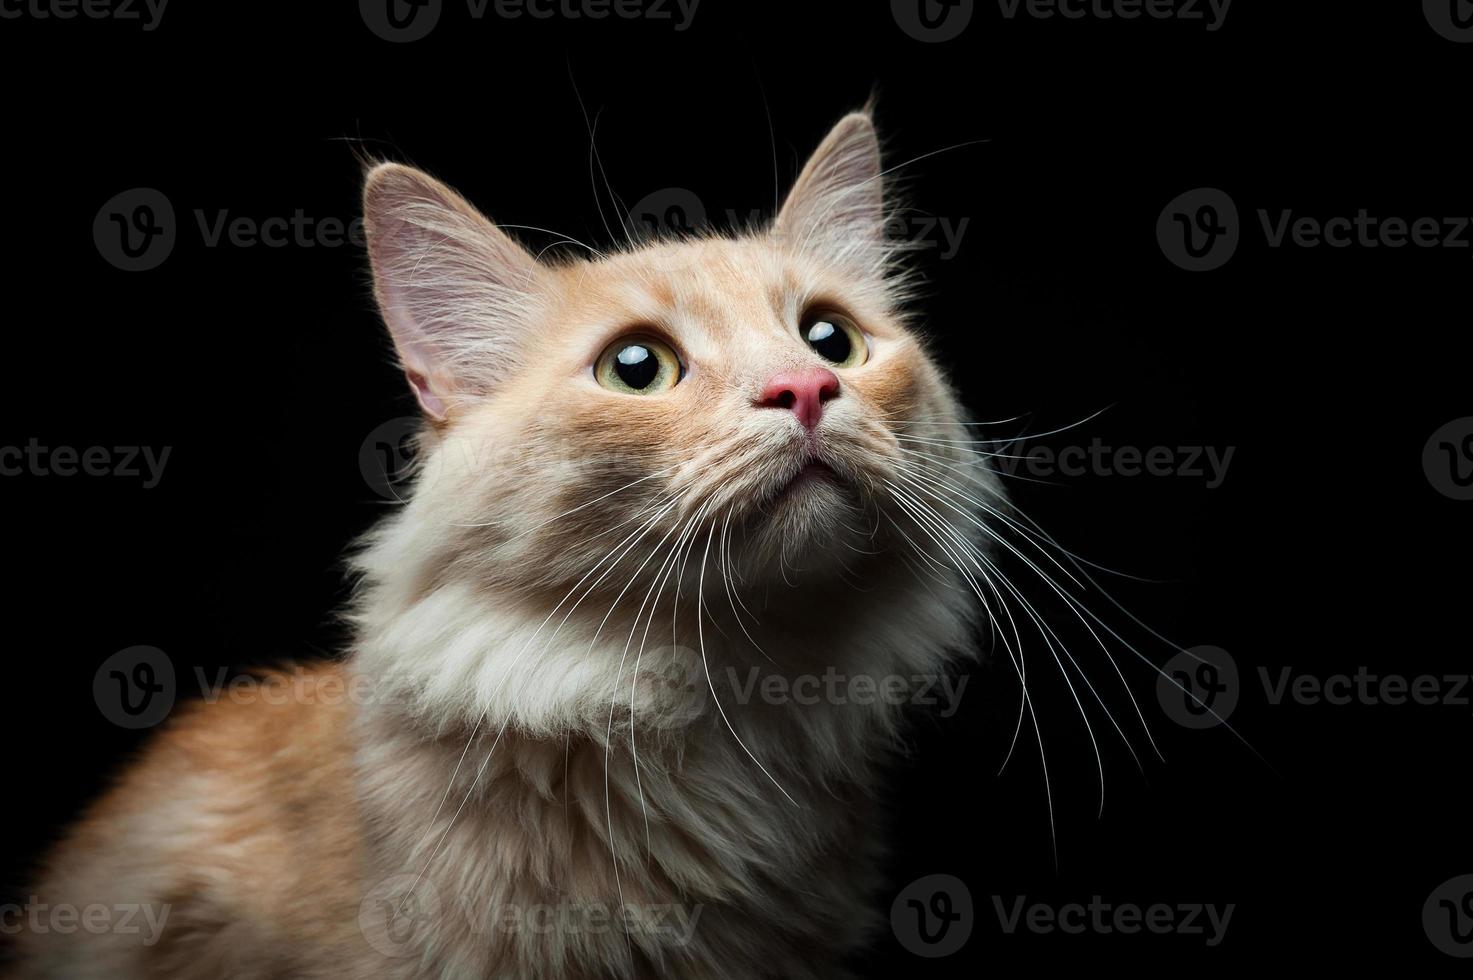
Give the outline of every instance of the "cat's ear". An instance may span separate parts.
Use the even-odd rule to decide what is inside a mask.
[[[538,298],[543,273],[535,258],[450,188],[413,167],[385,163],[367,173],[364,191],[365,232],[377,299],[407,377],[423,410],[434,420],[446,419],[457,401],[485,394],[516,365],[520,334]]]
[[[850,265],[862,274],[883,275],[886,256],[885,243],[885,217],[879,140],[869,111],[849,113],[834,126],[805,165],[775,221],[774,228],[780,237],[795,247],[825,255],[829,259]]]

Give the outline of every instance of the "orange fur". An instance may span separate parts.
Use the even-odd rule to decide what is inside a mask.
[[[943,376],[898,312],[902,294],[884,239],[878,144],[868,116],[852,113],[824,140],[772,227],[739,237],[662,242],[586,261],[539,262],[442,184],[407,168],[383,164],[367,178],[367,227],[379,298],[404,369],[426,414],[419,473],[406,505],[369,534],[355,555],[354,646],[346,664],[313,667],[291,698],[193,707],[181,713],[70,834],[37,888],[38,901],[145,905],[168,914],[157,935],[31,932],[22,937],[24,977],[488,977],[518,979],[838,977],[875,920],[882,767],[899,742],[901,709],[874,701],[770,702],[742,693],[741,675],[786,682],[838,668],[857,678],[943,672],[972,649],[979,612],[961,581],[936,574],[958,554],[981,554],[978,530],[962,521],[942,536],[895,492],[907,473],[968,459],[945,441],[962,415]],[[825,363],[799,332],[809,310],[843,313],[864,332],[868,360],[835,365],[839,385],[812,431],[759,396],[768,377]],[[601,387],[590,367],[610,343],[633,332],[657,334],[682,356],[687,374],[674,388],[645,396]],[[833,475],[795,488],[795,476],[817,460]],[[974,492],[1002,496],[983,470]]]

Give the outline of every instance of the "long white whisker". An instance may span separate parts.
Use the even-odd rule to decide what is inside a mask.
[[[544,521],[518,532],[516,538],[525,536],[566,517],[583,510],[599,502],[637,485],[672,472],[678,466],[671,466],[639,478],[615,489],[602,494]],[[506,522],[486,522],[467,524],[453,524],[449,526],[474,528],[492,526],[499,526]]]
[[[441,849],[474,791],[510,721],[509,714],[498,732],[485,759],[477,771],[460,804],[401,902],[399,912],[408,900]],[[620,543],[629,542],[599,578],[587,588],[565,615],[553,632],[552,638],[556,637],[578,606],[617,566],[625,554],[641,540],[655,524],[677,502],[673,499],[666,504],[640,528],[633,532]],[[608,560],[607,554],[587,572],[542,622],[521,648],[507,669],[506,678],[510,678],[520,660],[526,654],[541,631],[573,593]],[[479,714],[469,739],[474,740],[489,710],[489,705]],[[451,776],[452,785],[460,768],[458,764]],[[510,680],[503,680],[500,692]]]
[[[630,747],[645,829],[648,861],[652,853],[652,840],[647,810],[642,789],[635,732],[635,707],[639,666],[651,623],[665,582],[674,566],[674,559],[688,531],[697,518],[693,515],[683,528],[656,572],[654,580],[634,618],[629,638],[621,656],[621,668],[647,604],[653,594],[654,598],[639,649],[636,656],[632,674],[630,693]],[[605,770],[606,812],[609,806],[608,795],[608,751],[606,747]],[[612,744],[613,706],[611,706],[608,740]]]
[[[1024,610],[1039,628],[1047,633],[1045,641],[1055,659],[1066,682],[1075,698],[1077,706],[1090,732],[1091,741],[1095,742],[1092,727],[1067,675],[1063,670],[1063,663],[1059,661],[1053,643],[1048,642],[1050,637],[1057,643],[1058,649],[1075,669],[1114,727],[1139,767],[1140,762],[1129,740],[1085,672],[1069,651],[1067,646],[1052,628],[1034,610],[1031,603],[1022,595],[980,549],[967,540],[935,510],[915,496],[910,495],[910,499],[916,506],[921,508],[933,519],[939,522],[964,550],[970,553],[974,558],[993,570],[1023,606]],[[970,520],[971,516],[926,490],[914,481],[909,481],[922,491],[948,505]],[[1097,743],[1095,743],[1095,751],[1101,774],[1101,810],[1103,810],[1103,765]],[[990,533],[990,528],[982,528]],[[1035,573],[1040,571],[1034,566]],[[1052,586],[1051,580],[1046,580]]]
[[[421,838],[414,850],[419,850],[425,841],[433,831],[434,824],[442,811],[470,749],[486,717],[486,713],[484,709],[478,716],[467,739],[466,745],[449,778],[446,789],[440,800],[427,825],[425,833]],[[607,555],[586,572],[541,623],[523,648],[523,652],[559,610],[578,590],[589,577],[608,559]],[[403,900],[407,902],[409,895],[418,884],[418,877]],[[611,549],[610,555],[625,542],[622,541]],[[404,908],[401,902],[400,912]],[[421,870],[420,877],[425,873]]]
[[[723,721],[737,743],[782,794],[795,806],[800,806],[797,802],[778,782],[744,743],[731,724],[718,698],[710,672],[704,642],[702,607],[700,598],[703,588],[706,562],[715,528],[713,523],[708,535],[700,571],[698,590],[697,617],[698,636],[703,666],[713,701]]]
[[[1023,655],[1023,646],[1020,632],[1010,609],[988,574],[979,569],[980,574],[1005,614],[1012,629],[1016,648],[1009,644],[1006,634],[997,629],[995,616],[972,575],[947,544],[937,538],[925,524],[911,514],[918,527],[940,547],[953,561],[955,567],[942,565],[917,545],[903,529],[891,519],[890,524],[911,544],[912,549],[944,570],[955,571],[962,576],[988,612],[994,635],[1000,639],[1020,680],[1021,696],[1019,714],[1008,750],[998,772],[999,776],[1006,769],[1017,743],[1028,698],[1026,660]]]
[[[1025,708],[1032,721],[1036,739],[1040,752],[1041,769],[1043,774],[1051,841],[1057,866],[1057,834],[1050,779],[1048,773],[1045,748],[1042,737],[1041,728],[1026,682],[1026,669],[1022,657],[1020,637],[1018,655],[1014,660],[1014,667],[1019,674],[1023,692],[1021,708]],[[955,563],[955,570],[965,578],[980,597],[980,592],[970,574],[961,562],[956,560],[949,547],[937,538],[919,517],[914,509],[905,503],[891,487],[892,496],[923,532],[932,538],[943,551],[952,556]],[[1012,745],[1007,756],[1011,757]]]

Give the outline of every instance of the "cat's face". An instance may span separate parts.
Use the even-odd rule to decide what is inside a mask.
[[[922,465],[921,451],[945,456],[945,447],[914,442],[931,433],[954,439],[959,409],[941,374],[900,318],[886,249],[878,148],[870,118],[856,113],[839,124],[809,162],[772,228],[740,238],[703,237],[550,264],[529,254],[445,187],[412,169],[385,164],[371,172],[365,201],[377,292],[406,371],[429,421],[426,472],[410,504],[427,523],[423,541],[441,567],[473,572],[487,586],[555,598],[584,582],[606,593],[654,579],[677,559],[694,570],[713,555],[733,582],[828,585],[854,564],[883,559],[902,523],[924,538],[893,496],[904,467]]]

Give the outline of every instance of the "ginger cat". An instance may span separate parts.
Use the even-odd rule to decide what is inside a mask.
[[[304,669],[290,698],[196,704],[178,713],[55,852],[33,894],[40,903],[142,907],[141,930],[29,929],[20,937],[19,976],[67,978],[272,977],[531,978],[836,978],[881,917],[877,863],[885,837],[877,796],[902,727],[900,699],[875,694],[884,678],[940,675],[976,647],[983,597],[967,568],[985,561],[982,497],[1004,506],[997,480],[960,445],[964,411],[901,311],[906,292],[887,221],[879,143],[868,111],[846,115],[812,155],[771,226],[734,236],[700,235],[572,258],[535,257],[446,186],[410,167],[382,163],[368,172],[363,205],[378,302],[425,421],[413,493],[356,550],[355,641],[343,661]],[[839,689],[811,683],[828,672],[856,681]]]

